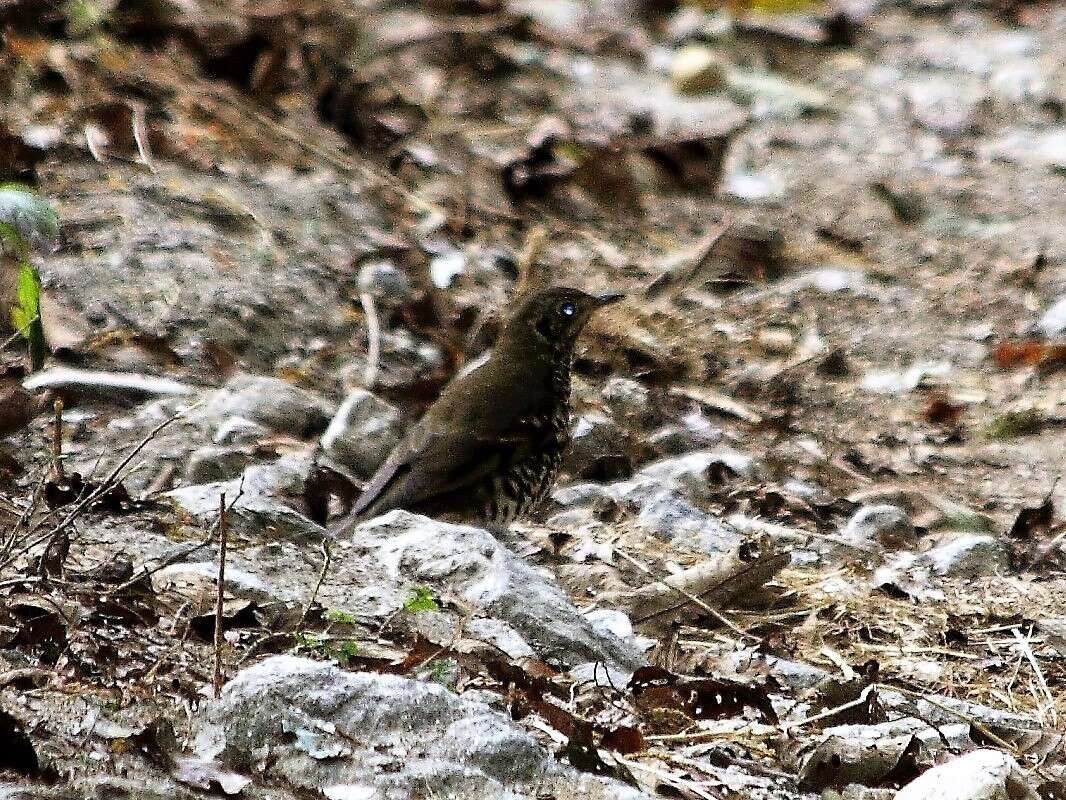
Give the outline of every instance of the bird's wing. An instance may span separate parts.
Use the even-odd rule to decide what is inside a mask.
[[[501,465],[515,461],[527,454],[531,445],[528,432],[516,429],[515,423],[530,407],[532,395],[528,389],[538,374],[531,370],[518,381],[511,372],[495,370],[487,358],[479,359],[474,368],[465,370],[450,382],[422,420],[415,426],[375,473],[351,511],[358,517],[371,510],[376,514],[400,507],[412,507],[438,496],[475,483]],[[499,408],[508,409],[509,413],[499,414]]]
[[[357,517],[372,508],[375,514],[398,508],[416,507],[437,497],[473,485],[505,464],[521,458],[528,451],[530,443],[525,437],[501,437],[487,439],[465,432],[438,432],[428,431],[399,446],[381,466],[367,485],[352,511]]]

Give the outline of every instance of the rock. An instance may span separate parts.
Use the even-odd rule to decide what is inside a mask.
[[[270,432],[266,427],[254,421],[241,416],[231,416],[222,420],[211,436],[213,442],[218,445],[235,445],[244,444],[253,445],[268,436]]]
[[[588,413],[579,417],[573,425],[572,440],[566,455],[563,468],[566,473],[579,478],[596,481],[611,481],[629,477],[633,471],[633,466],[626,448],[625,438],[616,424],[607,416],[597,413]]]
[[[1066,655],[1066,618],[1058,617],[1060,618],[1045,618],[1038,620],[1037,625],[1038,630],[1043,634],[1047,645],[1053,649],[1060,656]]]
[[[648,412],[649,398],[648,390],[641,384],[633,380],[624,378],[612,378],[605,383],[602,392],[602,397],[609,408],[622,418],[641,418]]]
[[[637,516],[638,522],[662,538],[669,539],[681,533],[698,533],[708,525],[709,518],[706,513],[694,507],[675,491],[670,489],[663,489],[642,499]]]
[[[719,666],[725,677],[729,677],[731,671],[738,679],[753,673],[760,674],[765,670],[766,674],[798,693],[814,688],[829,681],[832,676],[827,672],[817,667],[802,662],[783,659],[770,655],[760,655],[749,650],[728,652],[720,659]]]
[[[218,517],[221,496],[225,495],[229,512],[228,517],[231,528],[239,535],[246,536],[256,541],[320,539],[329,535],[326,530],[309,519],[285,499],[302,494],[303,483],[310,468],[310,456],[286,456],[273,464],[249,466],[241,477],[221,482],[194,485],[173,490],[165,495],[185,513],[206,527],[212,525]]]
[[[956,75],[951,78],[936,76],[908,84],[907,97],[915,120],[926,129],[943,135],[956,136],[972,133],[977,125],[977,113],[985,97],[979,86],[960,82]]]
[[[651,489],[645,486],[636,491],[627,481],[611,485],[593,484],[577,484],[559,489],[552,496],[556,502],[569,508],[549,518],[549,525],[564,527],[577,527],[582,525],[599,524],[599,520],[618,514],[623,495],[628,492],[626,499],[636,515],[636,521],[655,535],[679,544],[678,537],[686,536],[697,550],[717,553],[730,548],[735,542],[735,534],[719,522],[717,518],[692,505],[681,493],[678,487]]]
[[[152,589],[159,595],[170,592],[186,600],[199,601],[206,597],[215,598],[218,562],[185,562],[172,564],[152,574],[151,579]],[[259,577],[243,569],[228,565],[224,582],[227,596],[263,602],[275,599],[276,590]]]
[[[781,327],[768,327],[759,331],[757,335],[757,342],[760,348],[769,355],[788,355],[795,347],[795,336],[789,329]]]
[[[729,63],[712,49],[701,45],[694,44],[683,47],[675,54],[671,68],[671,80],[674,88],[678,93],[695,95],[712,93],[720,91],[728,85]]]
[[[849,292],[859,296],[876,296],[879,290],[871,284],[864,272],[859,270],[825,267],[812,270],[780,283],[768,289],[755,293],[756,298],[770,293],[786,295],[793,295],[804,291],[811,290],[827,294]]]
[[[1066,127],[1059,126],[1035,132],[1028,129],[1013,130],[991,144],[987,148],[991,156],[1003,160],[1046,169],[1057,172],[1066,170]]]
[[[437,288],[446,289],[451,285],[454,279],[465,271],[467,266],[467,259],[464,253],[458,250],[449,250],[433,257],[430,261],[429,267],[431,280]]]
[[[958,757],[930,769],[900,789],[896,795],[896,800],[1023,800],[1035,800],[1037,794],[1029,785],[1015,760],[1004,752],[990,749],[979,749]]]
[[[382,567],[390,579],[408,588],[418,585],[431,587],[436,593],[453,595],[519,631],[540,655],[567,664],[600,660],[633,669],[643,659],[633,647],[613,636],[598,633],[573,605],[553,576],[537,572],[481,528],[439,522],[403,511],[394,511],[354,527],[352,544],[371,555],[374,562]]]
[[[734,70],[729,77],[728,94],[739,103],[751,106],[753,115],[759,118],[769,118],[794,119],[807,112],[823,110],[828,107],[828,96],[812,86],[785,79],[769,73]]]
[[[205,446],[193,451],[189,456],[185,472],[185,481],[189,484],[200,484],[227,480],[239,476],[252,460],[251,453],[246,449],[235,447]]]
[[[221,698],[209,704],[199,719],[194,745],[197,755],[204,760],[218,760],[235,772],[260,774],[269,781],[329,798],[384,797],[406,800],[425,796],[470,798],[533,798],[549,794],[560,799],[635,800],[648,797],[624,784],[578,772],[562,764],[506,716],[483,703],[456,695],[441,685],[388,675],[347,672],[332,665],[289,656],[275,656],[241,672],[224,687]]]
[[[936,574],[947,577],[970,578],[989,576],[1003,573],[1009,568],[1008,556],[1002,542],[996,537],[987,534],[963,533],[956,535],[949,541],[925,553],[924,558],[928,560]]]
[[[705,496],[710,485],[719,485],[733,477],[752,477],[754,473],[754,461],[750,456],[732,451],[715,451],[705,450],[692,452],[676,457],[660,459],[642,468],[628,481],[614,485],[621,499],[636,501],[653,495],[662,489],[679,489],[689,498],[697,498]]]
[[[187,789],[168,779],[139,775],[136,779],[107,775],[86,775],[72,778],[58,786],[49,787],[39,784],[18,785],[5,783],[0,784],[0,800],[83,800],[87,798],[107,798],[111,800],[199,800],[204,797],[203,792]],[[257,794],[246,794],[241,797],[257,797]]]
[[[1052,338],[1061,335],[1066,329],[1066,295],[1060,298],[1048,308],[1039,321],[1039,327],[1044,336],[1048,338]]]
[[[698,551],[718,553],[728,550],[737,543],[739,536],[715,517],[694,506],[692,501],[707,497],[710,488],[739,475],[750,477],[754,472],[754,461],[746,455],[729,451],[696,451],[673,458],[662,459],[646,466],[629,479],[605,485],[593,484],[578,484],[559,488],[551,495],[558,504],[569,507],[586,506],[602,510],[617,505],[628,506],[635,511],[638,523],[658,536],[682,544],[681,540]]]
[[[864,375],[861,381],[862,388],[866,391],[879,394],[903,394],[916,388],[929,378],[941,378],[947,376],[952,370],[951,364],[947,362],[919,362],[904,370],[871,370]]]
[[[777,170],[767,169],[755,172],[740,171],[731,173],[727,176],[723,190],[724,194],[739,201],[752,204],[767,203],[776,203],[784,199],[786,195],[786,186],[783,178]]]
[[[986,532],[993,530],[992,520],[986,516],[954,501],[947,497],[915,488],[909,485],[887,484],[860,490],[848,495],[847,500],[860,505],[895,505],[905,510],[916,527],[925,531],[944,530]]]
[[[384,460],[400,440],[399,413],[394,407],[364,389],[355,389],[346,397],[321,438],[321,446],[330,457],[361,476],[370,476]]]
[[[667,425],[653,432],[648,438],[648,443],[662,455],[677,455],[697,449],[703,449],[721,441],[723,434],[722,428],[716,426],[697,408],[682,417],[679,424]]]
[[[239,417],[262,425],[272,430],[304,438],[323,430],[336,408],[322,397],[276,378],[264,376],[238,375],[207,398],[203,407],[196,412],[195,417],[211,422],[221,427],[229,417]]]
[[[875,543],[888,550],[905,549],[913,547],[917,540],[917,534],[913,523],[907,513],[901,508],[891,505],[875,505],[861,507],[848,521],[841,531],[841,537],[859,546]]]
[[[676,44],[695,39],[706,41],[713,41],[728,38],[732,33],[732,23],[729,15],[723,12],[710,13],[694,6],[681,5],[667,20],[665,32],[667,39]]]

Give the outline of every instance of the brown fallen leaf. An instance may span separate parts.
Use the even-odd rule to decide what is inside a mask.
[[[1002,342],[993,350],[992,357],[998,368],[1006,370],[1026,366],[1039,368],[1043,371],[1050,371],[1066,366],[1066,343],[1049,343],[1034,339],[1012,340]]]
[[[959,422],[964,411],[964,406],[952,402],[946,393],[940,392],[934,392],[929,395],[929,399],[922,416],[930,423],[946,427],[956,426]]]

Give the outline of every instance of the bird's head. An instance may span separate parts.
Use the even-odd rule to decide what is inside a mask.
[[[533,341],[542,346],[546,345],[553,350],[571,348],[589,319],[595,311],[624,297],[620,292],[606,292],[593,294],[569,287],[551,287],[535,291],[522,300],[505,327],[503,336],[519,336],[528,341],[533,337]]]

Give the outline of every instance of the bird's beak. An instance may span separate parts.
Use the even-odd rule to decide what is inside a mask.
[[[619,301],[625,297],[625,294],[620,292],[604,292],[593,295],[598,307],[601,307],[609,305]]]

